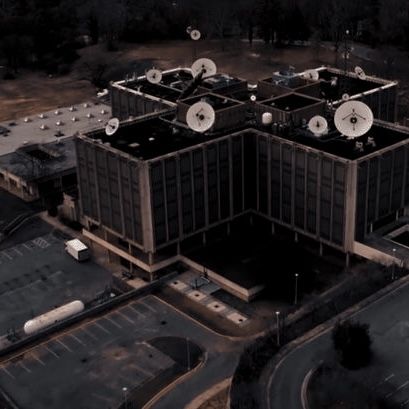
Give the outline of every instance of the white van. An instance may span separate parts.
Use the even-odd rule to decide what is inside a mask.
[[[90,252],[88,247],[78,239],[74,239],[65,242],[65,251],[78,261],[82,261],[86,260],[90,258]]]

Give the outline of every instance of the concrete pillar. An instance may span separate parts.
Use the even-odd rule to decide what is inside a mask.
[[[153,260],[153,256],[152,252],[148,252],[148,261],[149,265],[152,265],[154,261]]]
[[[323,254],[323,244],[321,243],[319,243],[319,254],[322,258]]]
[[[177,245],[177,255],[180,255],[180,243],[178,240]]]
[[[395,218],[397,222],[399,218],[399,210],[397,210],[396,213]]]
[[[229,221],[227,224],[227,235],[230,236],[231,232],[231,226]]]
[[[294,239],[295,243],[298,243],[299,239],[298,232],[294,232]]]
[[[369,228],[369,232],[372,233],[373,231],[373,223],[370,223]]]
[[[253,226],[254,224],[253,216],[251,213],[249,220],[250,226]]]
[[[203,232],[202,235],[202,241],[203,245],[206,245],[206,232]]]
[[[345,267],[348,268],[350,267],[350,254],[348,251],[345,256]]]
[[[275,233],[275,225],[272,221],[271,226],[271,234],[274,235]]]

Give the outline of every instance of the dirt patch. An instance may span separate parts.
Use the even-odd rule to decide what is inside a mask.
[[[260,78],[269,76],[274,69],[296,63],[296,68],[300,69],[325,63],[334,64],[334,57],[333,52],[323,49],[318,53],[311,52],[309,48],[293,48],[276,50],[259,42],[252,47],[238,39],[229,41],[203,41],[196,45],[195,51],[191,42],[187,41],[155,42],[142,45],[124,44],[119,51],[107,52],[104,45],[92,46],[79,50],[80,57],[73,66],[70,75],[50,77],[43,73],[22,71],[15,80],[0,80],[0,121],[10,120],[53,109],[59,106],[67,106],[88,100],[96,95],[96,88],[86,79],[89,75],[86,65],[92,64],[102,64],[106,66],[105,73],[105,80],[118,80],[131,73],[143,74],[148,67],[154,65],[163,69],[179,66],[190,66],[194,58],[194,54],[198,57],[210,57],[216,61],[219,70],[255,81]]]
[[[228,398],[228,394],[229,388],[226,388],[219,392],[207,401],[201,405],[198,409],[225,409],[227,406]]]

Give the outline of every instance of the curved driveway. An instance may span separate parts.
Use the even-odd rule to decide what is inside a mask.
[[[378,381],[382,388],[382,392],[387,399],[393,399],[402,404],[409,404],[409,356],[407,352],[409,348],[409,284],[406,283],[371,304],[362,310],[353,314],[353,318],[370,324],[370,330],[373,341],[373,348],[375,355],[382,358],[381,377]],[[310,370],[326,357],[328,350],[332,349],[330,337],[330,327],[313,338],[294,349],[282,359],[269,378],[266,400],[268,409],[302,409],[301,395],[302,385],[305,378]]]

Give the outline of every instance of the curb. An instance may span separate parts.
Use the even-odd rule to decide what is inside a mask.
[[[192,401],[187,405],[186,404],[185,409],[198,409],[201,405],[207,401],[212,398],[220,392],[229,387],[230,383],[231,383],[232,377],[229,377],[218,383],[214,385],[201,394],[199,395]]]
[[[302,336],[292,341],[284,347],[282,351],[277,354],[273,359],[276,363],[267,384],[266,396],[267,408],[271,408],[269,391],[275,374],[286,358],[293,352],[304,345],[312,341],[330,330],[337,321],[344,319],[348,317],[352,317],[358,313],[365,310],[371,306],[382,300],[386,297],[403,288],[409,284],[409,276],[405,276],[387,286],[344,311],[312,329]]]
[[[153,407],[160,399],[182,382],[192,376],[200,369],[204,366],[208,358],[207,352],[206,350],[203,360],[195,367],[191,370],[179,377],[162,389],[146,403],[144,405],[141,409],[149,409]]]

